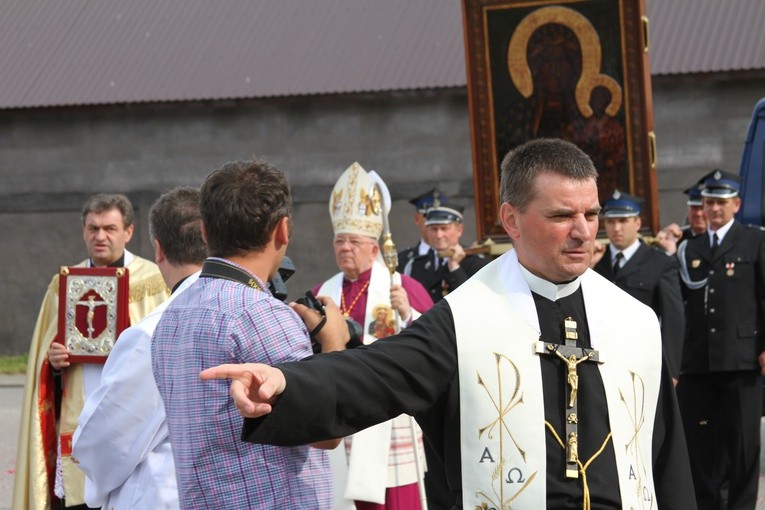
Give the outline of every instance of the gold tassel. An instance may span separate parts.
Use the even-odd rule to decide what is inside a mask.
[[[599,449],[584,465],[577,459],[577,462],[582,479],[583,487],[583,510],[591,510],[590,493],[587,481],[586,470],[589,466],[604,450],[612,436],[611,432],[609,432]],[[550,431],[560,446],[565,450],[566,446],[565,445],[553,427],[548,421],[545,421],[545,425]]]

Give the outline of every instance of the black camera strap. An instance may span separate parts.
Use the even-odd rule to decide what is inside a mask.
[[[213,259],[208,259],[204,261],[200,277],[215,278],[224,279],[241,283],[255,289],[265,291],[255,278],[245,271],[223,260]]]

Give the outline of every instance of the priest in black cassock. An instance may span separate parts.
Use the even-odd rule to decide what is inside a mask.
[[[671,379],[662,357],[659,323],[653,311],[589,269],[598,223],[597,174],[589,157],[574,145],[557,139],[537,139],[513,149],[502,163],[500,218],[516,249],[493,261],[398,335],[353,350],[312,357],[301,362],[275,365],[224,365],[203,371],[202,379],[233,378],[231,393],[245,419],[242,436],[245,441],[288,446],[344,436],[404,412],[414,416],[444,463],[457,508],[538,509],[696,509],[687,451]],[[347,335],[335,304],[325,299],[327,322],[318,334],[319,340]],[[295,305],[310,329],[320,322],[315,313]]]

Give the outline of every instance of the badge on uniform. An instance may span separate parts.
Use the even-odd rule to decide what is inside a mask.
[[[701,260],[699,259],[695,259],[691,261],[691,267],[694,269],[698,268],[700,266],[701,262]]]
[[[734,266],[736,265],[732,262],[728,262],[730,263],[726,263],[726,270],[727,268],[726,275],[730,277],[734,275]]]

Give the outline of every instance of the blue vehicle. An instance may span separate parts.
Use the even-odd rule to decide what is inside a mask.
[[[765,226],[765,98],[759,100],[755,107],[745,142],[740,165],[739,174],[742,186],[740,194],[742,201],[741,207],[735,218],[745,224]]]
[[[765,226],[765,98],[761,98],[756,104],[745,142],[740,165],[739,174],[742,186],[740,193],[742,200],[741,206],[735,218],[745,224]],[[763,396],[763,416],[765,416],[765,390]],[[765,375],[762,379],[764,390],[765,388]]]

